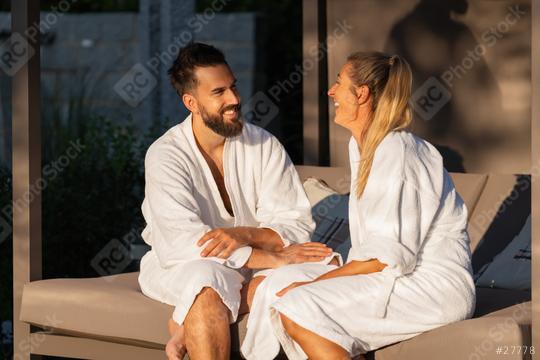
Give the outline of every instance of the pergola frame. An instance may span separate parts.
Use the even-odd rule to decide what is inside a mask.
[[[36,50],[28,62],[13,76],[12,87],[13,201],[24,198],[26,194],[32,193],[34,198],[13,212],[13,257],[14,353],[15,359],[37,359],[42,355],[51,355],[90,358],[117,358],[121,354],[133,359],[162,359],[163,351],[84,338],[46,334],[19,320],[23,286],[29,282],[42,279],[41,195],[35,185],[41,176],[40,62],[39,41],[37,37],[27,45]],[[532,154],[532,251],[533,255],[532,280],[532,346],[540,351],[540,181],[540,82],[540,3],[532,1],[532,114],[531,118]],[[326,91],[323,87],[327,80],[322,78],[326,73],[326,69],[318,69],[307,74],[304,80],[304,145],[306,154],[315,144],[317,150],[310,162],[317,158],[317,165],[327,165],[328,147],[327,141],[328,131],[320,116],[324,119],[326,105],[321,105],[321,93]],[[304,34],[315,24],[317,36],[305,37],[304,42],[304,57],[309,57],[308,50],[326,37],[325,15],[326,0],[303,0]],[[29,29],[39,24],[39,0],[11,0],[12,33],[26,34]],[[540,359],[538,350],[532,359]],[[326,66],[324,62],[316,66]]]

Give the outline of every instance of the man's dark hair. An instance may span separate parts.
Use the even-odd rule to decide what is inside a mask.
[[[228,66],[223,53],[218,49],[213,46],[201,43],[192,42],[180,50],[178,55],[172,66],[168,71],[172,85],[180,96],[192,89],[196,86],[197,82],[195,75],[195,67],[205,67],[214,66],[222,64]]]

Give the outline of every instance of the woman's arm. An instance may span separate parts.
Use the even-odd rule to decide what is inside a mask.
[[[307,284],[328,279],[345,276],[368,274],[382,271],[387,265],[382,263],[376,259],[371,259],[366,261],[356,261],[354,260],[348,263],[343,266],[328,272],[311,281],[303,282],[295,282],[278,292],[276,295],[280,297],[284,295],[290,290],[297,287]]]
[[[372,259],[367,261],[352,261],[339,268],[330,271],[318,277],[314,281],[329,279],[337,277],[346,276],[368,274],[382,271],[387,265],[382,263],[376,259]]]

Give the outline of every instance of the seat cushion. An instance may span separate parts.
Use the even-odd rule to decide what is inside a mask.
[[[168,341],[167,322],[173,311],[173,307],[153,300],[142,294],[138,282],[138,272],[97,278],[77,279],[51,279],[32,282],[25,285],[23,292],[20,320],[57,331],[75,332],[103,337],[123,338],[157,344],[164,344]]]
[[[167,322],[171,317],[174,307],[151,299],[142,294],[138,282],[138,272],[129,273],[97,278],[75,279],[51,279],[32,282],[24,286],[20,317],[22,321],[63,334],[80,336],[149,347],[162,348],[168,340]],[[231,327],[232,350],[239,350],[240,339],[245,337],[247,316],[239,316],[239,321]]]
[[[494,359],[498,357],[495,351],[498,346],[505,347],[510,347],[509,352],[512,346],[531,345],[531,303],[527,302],[509,307],[482,317],[458,322],[426,332],[408,340],[377,350],[372,356],[377,360],[412,359],[416,360],[431,359],[445,360],[464,359]],[[505,359],[520,360],[524,358],[522,354],[517,353],[504,355]]]
[[[138,272],[105,277],[85,279],[52,279],[33,282],[25,285],[20,316],[21,320],[43,328],[52,329],[54,332],[150,347],[162,347],[168,340],[166,324],[172,313],[173,307],[150,299],[142,294],[137,281]],[[371,354],[376,359],[449,359],[466,358],[477,351],[489,332],[495,329],[502,329],[504,335],[499,338],[489,339],[489,348],[494,350],[499,345],[504,346],[525,344],[530,346],[531,302],[507,306],[531,297],[530,293],[493,289],[478,289],[477,296],[478,300],[477,313],[485,316],[448,325],[425,333],[406,341],[380,349]],[[232,326],[232,350],[237,351],[246,331],[247,316],[243,316],[238,323]],[[512,360],[519,357],[507,357]]]

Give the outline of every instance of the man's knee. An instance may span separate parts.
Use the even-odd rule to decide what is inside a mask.
[[[190,263],[189,270],[193,277],[199,279],[196,281],[208,284],[216,285],[225,283],[230,285],[233,288],[238,287],[238,291],[240,289],[243,278],[238,272],[214,261],[206,260],[198,260]]]
[[[208,306],[219,306],[224,305],[222,300],[220,296],[217,291],[210,287],[204,287],[197,296],[195,300],[195,303],[200,302]]]

